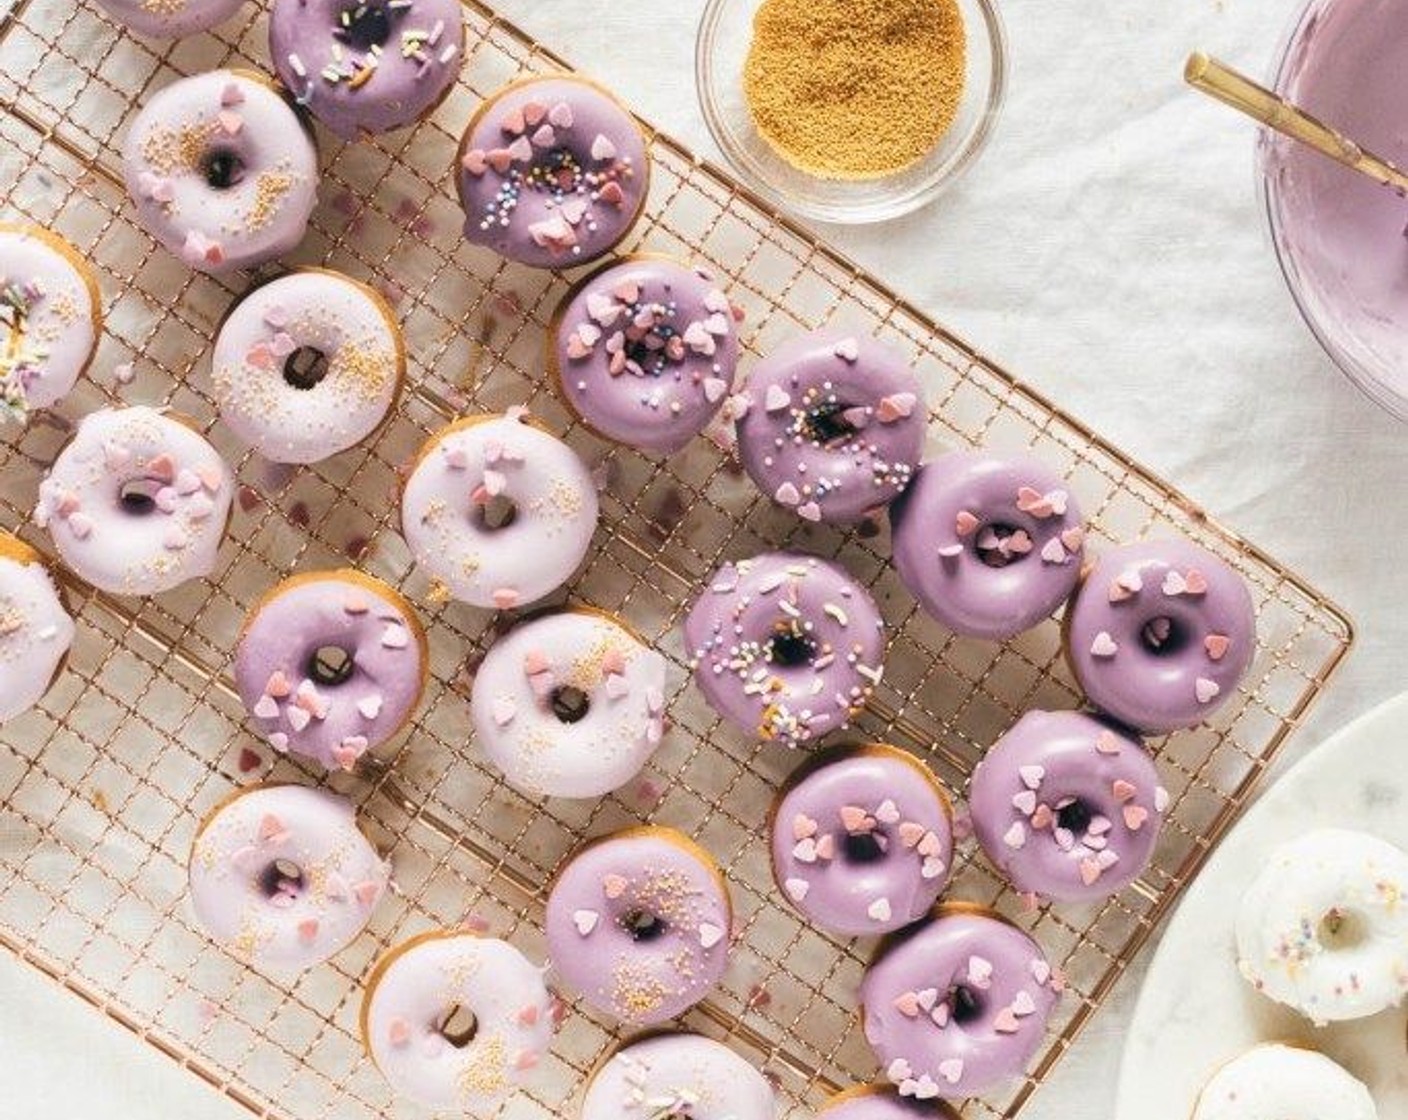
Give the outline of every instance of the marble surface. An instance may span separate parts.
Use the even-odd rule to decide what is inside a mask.
[[[1251,126],[1182,88],[1181,69],[1188,50],[1202,47],[1262,75],[1300,0],[1079,0],[1000,0],[1014,52],[1009,100],[989,151],[937,205],[888,227],[823,232],[862,264],[1160,473],[1348,608],[1360,623],[1360,646],[1305,729],[1289,743],[1277,773],[1350,718],[1403,688],[1402,657],[1408,638],[1408,566],[1393,560],[1395,546],[1408,540],[1408,502],[1393,499],[1403,475],[1403,427],[1370,404],[1336,372],[1299,320],[1273,258],[1255,185]],[[242,1115],[190,1076],[0,954],[0,1001],[8,1025],[0,1051],[6,1110],[32,1117],[102,1115],[116,1120],[172,1115],[220,1120]],[[610,83],[652,119],[715,158],[693,90],[693,30],[704,0],[498,0],[501,11]],[[1022,1120],[1109,1120],[1119,1055],[1143,968],[1137,964]]]
[[[1401,733],[1408,717],[1408,696],[1404,694],[1349,725],[1291,771],[1257,803],[1222,844],[1180,906],[1153,961],[1128,1032],[1118,1086],[1115,1120],[1186,1120],[1205,1081],[1217,1067],[1261,1041],[1288,1042],[1324,1052],[1368,1085],[1384,1120],[1408,1115],[1408,1061],[1404,1060],[1408,1005],[1361,1020],[1316,1028],[1293,1011],[1262,996],[1240,979],[1235,963],[1234,909],[1227,900],[1239,898],[1275,847],[1321,826],[1353,827],[1408,849],[1408,742]]]

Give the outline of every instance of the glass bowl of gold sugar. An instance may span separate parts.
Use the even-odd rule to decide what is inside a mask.
[[[975,161],[993,130],[1004,95],[1008,62],[1006,36],[994,0],[708,0],[696,44],[696,72],[701,106],[713,136],[736,171],[765,197],[798,214],[826,222],[861,224],[892,219],[925,205]]]

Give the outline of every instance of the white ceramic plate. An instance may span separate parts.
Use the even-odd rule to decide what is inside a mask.
[[[1407,692],[1341,730],[1286,775],[1255,804],[1209,860],[1168,927],[1150,968],[1126,1042],[1119,1077],[1116,1120],[1188,1120],[1202,1085],[1219,1065],[1261,1041],[1282,1040],[1305,1044],[1326,1053],[1368,1084],[1383,1120],[1408,1118],[1408,1012],[1401,1008],[1361,1021],[1316,1028],[1293,1012],[1255,993],[1237,972],[1233,926],[1238,901],[1271,849],[1313,828],[1334,825],[1368,831],[1408,849],[1408,696]]]

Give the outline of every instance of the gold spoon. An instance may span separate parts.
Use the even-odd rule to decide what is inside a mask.
[[[1408,197],[1408,177],[1391,162],[1365,149],[1354,141],[1235,70],[1201,52],[1190,54],[1185,69],[1185,80],[1196,89],[1240,111],[1279,133],[1309,146],[1340,163]]]

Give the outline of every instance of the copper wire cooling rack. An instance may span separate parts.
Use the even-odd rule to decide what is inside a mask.
[[[885,680],[857,733],[917,750],[958,791],[985,746],[1027,708],[1077,703],[1053,622],[1002,646],[954,639],[918,612],[889,567],[886,537],[805,526],[758,497],[726,452],[703,439],[689,453],[661,463],[603,443],[572,423],[541,377],[544,327],[569,279],[521,270],[464,244],[446,174],[462,127],[480,98],[520,74],[564,65],[485,7],[467,3],[469,57],[461,81],[430,122],[353,148],[324,142],[322,204],[297,259],[369,278],[392,299],[408,333],[414,391],[368,444],[311,469],[281,473],[245,454],[214,421],[207,354],[215,322],[250,278],[219,281],[186,272],[134,225],[117,177],[119,142],[143,98],[178,76],[221,65],[266,69],[266,16],[255,4],[245,24],[163,47],[140,42],[75,0],[20,0],[0,24],[0,181],[4,214],[54,227],[99,268],[109,321],[91,375],[57,413],[0,435],[0,524],[48,547],[26,524],[40,475],[75,418],[112,401],[159,402],[196,418],[241,472],[241,500],[215,577],[153,600],[115,599],[67,581],[81,633],[67,671],[40,708],[0,729],[0,943],[255,1114],[299,1120],[411,1116],[364,1057],[355,1032],[361,980],[379,951],[423,929],[460,923],[507,938],[541,960],[543,886],[580,839],[640,820],[677,825],[710,848],[727,868],[738,911],[737,947],[725,983],[685,1024],[730,1042],[777,1076],[789,1118],[807,1115],[832,1090],[876,1073],[857,1025],[854,995],[870,945],[832,940],[799,923],[774,891],[760,824],[772,792],[798,758],[725,728],[688,683],[676,624],[692,595],[719,561],[785,545],[837,557],[876,594],[893,634]],[[1153,865],[1139,882],[1105,905],[1024,911],[978,856],[964,856],[952,895],[997,906],[1031,929],[1066,972],[1071,988],[1033,1073],[1006,1094],[968,1105],[966,1116],[1016,1116],[1089,1020],[1241,807],[1252,785],[1350,648],[1347,618],[1295,575],[1210,521],[1182,497],[666,136],[653,135],[654,180],[647,215],[625,248],[670,253],[712,267],[746,311],[745,342],[757,354],[798,330],[836,321],[877,335],[911,359],[929,391],[933,447],[967,443],[1033,451],[1064,472],[1092,518],[1093,547],[1157,532],[1190,535],[1232,562],[1252,585],[1263,648],[1242,690],[1210,725],[1155,744],[1174,809]],[[396,531],[396,474],[428,432],[465,409],[526,403],[597,466],[606,483],[603,527],[571,597],[622,614],[673,659],[670,733],[642,780],[597,803],[529,802],[506,787],[471,744],[465,692],[474,663],[506,619],[431,601]],[[353,775],[328,775],[273,755],[246,732],[227,672],[232,640],[248,604],[284,573],[342,565],[354,560],[420,601],[431,631],[432,686],[412,730]],[[376,910],[369,930],[331,963],[284,984],[255,973],[210,943],[193,923],[185,897],[185,864],[196,820],[234,786],[268,778],[327,784],[350,796],[393,865],[398,891]],[[617,1039],[609,1025],[576,1006],[534,1090],[504,1107],[513,1119],[569,1116],[583,1080]]]

